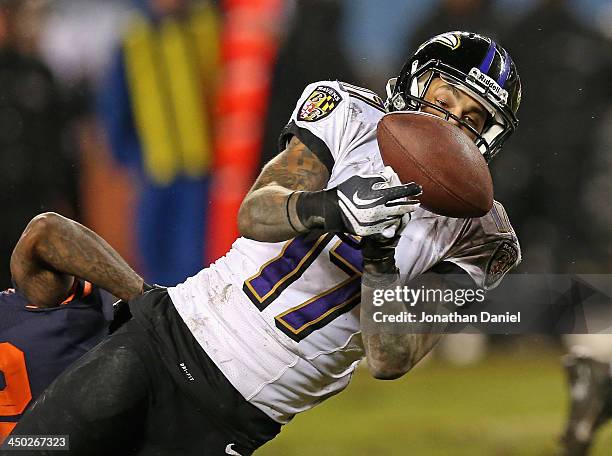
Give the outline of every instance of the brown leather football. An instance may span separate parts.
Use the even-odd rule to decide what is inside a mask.
[[[425,209],[440,215],[459,218],[471,218],[482,217],[491,210],[493,203],[493,187],[490,172],[482,154],[471,139],[459,128],[439,117],[430,114],[418,112],[394,112],[385,115],[378,124],[377,138],[381,155],[385,165],[391,166],[399,176],[402,183],[416,182],[423,187],[423,194],[418,198]]]

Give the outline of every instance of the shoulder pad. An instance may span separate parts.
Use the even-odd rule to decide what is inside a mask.
[[[348,83],[343,82],[339,82],[340,87],[348,93],[350,97],[355,98],[382,112],[386,112],[383,101],[376,93],[371,90],[364,88],[359,87]]]

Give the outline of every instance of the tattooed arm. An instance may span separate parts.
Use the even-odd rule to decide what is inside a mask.
[[[317,156],[304,145],[295,135],[289,143],[287,148],[266,165],[242,203],[238,216],[239,230],[243,236],[260,241],[269,242],[277,242],[287,240],[295,237],[297,233],[305,232],[309,230],[299,219],[296,212],[296,204],[297,198],[291,196],[294,191],[314,191],[323,189],[329,178],[329,173],[327,169]]]
[[[67,295],[77,277],[87,280],[108,291],[120,299],[129,300],[142,292],[143,281],[110,245],[94,232],[76,222],[54,213],[44,213],[33,218],[24,231],[13,251],[10,264],[12,276],[17,286],[28,298],[32,303],[41,307],[52,307],[58,305]]]
[[[403,323],[385,322],[381,316],[396,316],[407,310],[418,319],[422,310],[430,314],[447,314],[457,309],[454,305],[433,299],[415,303],[406,303],[393,292],[404,286],[416,290],[441,290],[439,297],[443,296],[446,290],[474,288],[475,284],[468,274],[457,265],[447,262],[441,262],[414,279],[405,283],[401,280],[395,262],[395,248],[400,236],[388,240],[378,236],[364,237],[362,251],[364,263],[362,279],[360,317],[362,338],[370,371],[376,379],[391,380],[401,377],[422,359],[437,343],[446,329],[448,323]],[[386,297],[384,292],[391,292]]]
[[[411,198],[420,194],[422,188],[414,183],[399,185],[399,177],[389,168],[375,175],[355,175],[335,187],[323,191],[329,179],[329,171],[320,159],[297,138],[293,137],[284,151],[267,164],[242,204],[238,216],[238,223],[241,234],[245,237],[264,242],[278,242],[293,238],[298,234],[314,230],[348,233],[363,236],[382,232],[386,230],[396,230],[403,215],[414,210],[417,206]]]
[[[423,286],[428,289],[444,289],[444,284],[439,275],[428,272],[408,284],[403,284],[398,275],[380,274],[374,271],[365,264],[362,280],[362,301],[360,314],[363,343],[367,358],[368,367],[373,377],[382,380],[392,380],[401,377],[413,367],[432,349],[442,336],[443,328],[432,328],[431,332],[411,334],[407,328],[401,324],[385,323],[377,323],[374,318],[374,312],[380,311],[387,315],[398,315],[407,310],[406,304],[402,301],[386,300],[382,307],[374,307],[372,303],[375,290],[394,290],[399,286],[405,285],[417,289]]]

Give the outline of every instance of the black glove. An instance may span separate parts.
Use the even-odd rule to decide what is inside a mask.
[[[117,331],[120,327],[132,318],[132,315],[129,306],[128,302],[123,300],[119,300],[113,304],[113,319],[109,326],[108,333],[112,334]]]
[[[300,192],[296,204],[296,213],[302,224],[309,229],[321,228],[327,231],[348,233],[360,236],[366,236],[380,233],[387,229],[391,229],[395,232],[403,215],[414,211],[420,203],[412,198],[421,194],[421,187],[413,183],[402,185],[394,171],[388,166],[383,173],[370,176],[354,176],[332,189],[314,192]]]
[[[132,317],[128,302],[123,300],[119,300],[113,304],[113,320],[109,326],[109,334],[111,334],[118,330],[121,326],[131,319]],[[152,286],[143,281],[143,294],[151,290],[160,287],[156,285]]]
[[[395,250],[400,238],[398,234],[391,238],[387,238],[379,234],[364,237],[361,242],[364,267],[364,271],[371,274],[391,274],[395,275],[398,271],[395,261]]]

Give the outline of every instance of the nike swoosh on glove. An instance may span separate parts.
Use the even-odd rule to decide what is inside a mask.
[[[403,216],[412,212],[419,207],[419,200],[413,199],[422,193],[422,188],[417,183],[401,184],[398,176],[389,166],[382,173],[370,176],[354,176],[339,185],[336,189],[341,218],[347,232],[355,235],[366,236],[382,233],[386,237],[393,237],[400,225]]]

